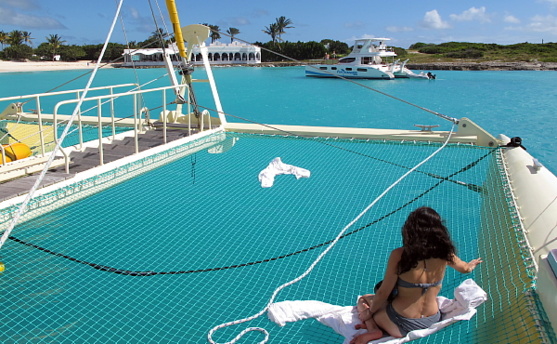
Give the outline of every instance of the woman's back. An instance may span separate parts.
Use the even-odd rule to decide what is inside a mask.
[[[446,260],[435,258],[431,258],[419,262],[415,268],[400,274],[397,283],[398,294],[392,303],[394,308],[400,315],[410,318],[419,318],[429,316],[438,312],[437,296],[441,289],[441,285],[445,272],[447,264]]]

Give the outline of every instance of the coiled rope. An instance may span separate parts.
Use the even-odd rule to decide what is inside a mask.
[[[436,155],[446,147],[454,131],[455,123],[454,123],[443,145],[422,161],[401,176],[401,177],[388,187],[374,200],[359,214],[339,232],[335,239],[331,243],[315,260],[306,271],[296,278],[279,286],[272,294],[266,306],[259,312],[249,317],[221,324],[214,327],[208,332],[208,341],[212,344],[219,344],[213,340],[213,334],[220,329],[231,326],[247,322],[255,319],[266,313],[274,301],[279,292],[287,287],[296,283],[305,278],[335,245],[341,238],[347,230],[351,227],[381,199],[392,189],[409,175]],[[237,336],[230,341],[223,344],[234,344],[248,332],[257,331],[262,332],[265,337],[260,343],[263,344],[268,342],[269,334],[267,330],[261,327],[249,327],[240,332]]]

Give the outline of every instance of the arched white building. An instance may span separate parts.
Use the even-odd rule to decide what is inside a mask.
[[[225,64],[257,64],[261,63],[261,49],[255,46],[237,42],[226,44],[217,41],[208,46],[208,59],[212,65]],[[164,66],[163,48],[151,48],[147,49],[124,49],[124,61],[122,64],[123,67],[142,66]],[[197,45],[192,50],[192,61],[195,65],[199,65],[203,63],[201,53]],[[170,55],[171,59],[177,63],[178,59],[178,51],[175,44],[165,49]]]

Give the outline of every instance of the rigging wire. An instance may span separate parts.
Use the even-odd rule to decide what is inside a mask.
[[[362,217],[380,200],[397,185],[409,175],[431,159],[446,147],[454,130],[456,124],[454,123],[444,144],[426,158],[416,165],[410,170],[405,173],[387,188],[378,196],[362,211],[339,232],[337,236],[303,273],[294,279],[281,285],[274,290],[266,306],[259,312],[249,317],[221,324],[214,327],[207,334],[208,341],[212,344],[218,344],[212,338],[214,333],[220,329],[231,326],[247,322],[255,319],[266,313],[273,303],[279,292],[287,287],[300,281],[312,272],[315,267],[328,253],[337,243],[348,229],[350,228]],[[265,339],[259,343],[266,343],[269,338],[269,334],[266,329],[259,327],[249,327],[242,331],[227,344],[231,344],[235,343],[248,332],[256,331],[264,333]]]
[[[18,210],[12,219],[12,220],[0,239],[0,249],[8,238],[21,217],[26,210],[28,204],[44,178],[53,161],[67,134],[73,121],[79,112],[81,106],[96,75],[107,47],[122,6],[124,0],[120,0],[117,7],[116,13],[113,19],[113,21],[96,65],[82,94],[81,95],[79,100],[75,107],[74,111],[57,144],[51,154],[48,160],[35,183],[28,193],[25,199],[21,204]]]

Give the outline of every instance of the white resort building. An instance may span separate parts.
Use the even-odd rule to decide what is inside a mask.
[[[255,46],[237,42],[226,44],[217,41],[208,46],[208,59],[212,65],[225,64],[261,64],[261,49]],[[123,67],[141,66],[164,66],[163,53],[163,48],[150,48],[148,49],[124,49],[124,61],[122,64]],[[195,65],[203,64],[202,56],[198,46],[194,46],[192,52],[192,60]],[[178,60],[178,50],[174,44],[166,48],[166,52],[170,54],[171,58],[176,64]]]

